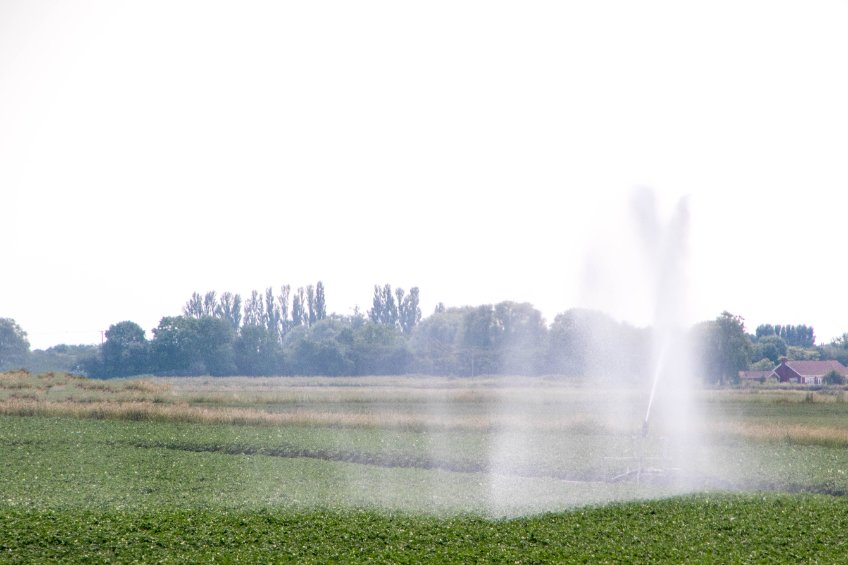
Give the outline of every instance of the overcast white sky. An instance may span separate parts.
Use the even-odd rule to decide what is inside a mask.
[[[151,330],[163,315],[176,315],[193,290],[242,292],[288,283],[295,287],[323,280],[330,310],[344,314],[369,307],[374,283],[420,287],[425,316],[439,300],[450,306],[512,300],[533,302],[551,322],[556,313],[578,305],[605,306],[586,286],[587,256],[610,253],[634,235],[619,219],[635,186],[653,186],[667,215],[681,196],[688,195],[691,220],[689,255],[691,320],[712,319],[725,309],[745,317],[750,328],[762,322],[812,324],[821,341],[848,331],[844,249],[848,180],[848,1],[576,2],[369,2],[0,1],[0,174],[2,263],[0,316],[16,318],[35,347],[100,341],[99,331],[128,318]],[[609,297],[607,311],[636,323],[649,323],[648,299],[635,292]]]

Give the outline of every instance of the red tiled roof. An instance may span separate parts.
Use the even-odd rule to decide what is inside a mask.
[[[848,376],[848,369],[838,361],[834,360],[809,360],[805,361],[787,361],[785,364],[799,375],[804,376],[821,376],[825,375],[831,371],[835,371],[842,376]]]

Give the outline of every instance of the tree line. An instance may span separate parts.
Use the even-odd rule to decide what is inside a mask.
[[[532,304],[506,301],[495,304],[447,308],[441,302],[430,316],[422,319],[419,288],[413,287],[408,292],[387,284],[375,285],[370,310],[346,315],[327,313],[325,288],[321,282],[293,289],[288,285],[252,292],[245,298],[229,292],[192,293],[179,315],[162,317],[149,340],[143,328],[129,320],[110,325],[101,346],[58,346],[30,353],[25,333],[12,319],[0,318],[0,368],[28,366],[41,370],[72,370],[100,378],[150,374],[176,376],[201,375],[350,375],[423,374],[457,376],[513,374],[626,379],[639,380],[652,373],[652,330],[619,322],[601,312],[574,308],[558,314],[549,325]],[[848,334],[830,344],[816,346],[813,327],[763,324],[748,334],[742,317],[724,312],[714,320],[702,322],[686,331],[686,346],[696,352],[698,374],[708,383],[735,383],[740,369],[773,367],[783,357],[795,359],[837,359],[848,363]]]

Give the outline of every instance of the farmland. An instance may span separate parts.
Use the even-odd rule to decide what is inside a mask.
[[[841,390],[804,391],[767,389],[699,391],[696,399],[707,425],[687,460],[656,460],[663,472],[634,478],[625,471],[638,467],[637,458],[663,452],[662,437],[638,438],[644,401],[640,391],[595,388],[551,379],[323,378],[200,378],[93,381],[61,374],[6,373],[0,382],[0,516],[6,536],[0,542],[0,561],[69,560],[209,560],[218,559],[346,561],[353,559],[542,562],[560,559],[600,561],[833,560],[846,552],[840,542],[848,517],[844,494],[848,492],[848,407]]]

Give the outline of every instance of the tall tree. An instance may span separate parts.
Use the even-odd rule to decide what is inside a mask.
[[[279,340],[282,334],[281,325],[281,315],[271,286],[266,289],[265,300],[265,324],[270,335]]]
[[[102,357],[104,376],[109,377],[119,377],[137,375],[148,371],[148,343],[146,339],[144,330],[136,323],[129,321],[124,321],[110,326],[105,335],[105,341],[102,346]]]
[[[290,285],[286,284],[281,286],[280,294],[278,298],[278,302],[280,317],[281,332],[284,337],[287,334],[290,328],[291,324],[289,317],[289,307]]]
[[[369,320],[373,323],[381,323],[384,317],[383,313],[384,309],[383,293],[382,289],[379,285],[375,285],[372,302],[372,307],[368,313]]]
[[[196,355],[200,362],[197,366],[193,367],[197,374],[208,374],[214,376],[235,375],[236,369],[234,354],[234,343],[237,336],[229,323],[223,319],[206,316],[196,321],[197,343]]]
[[[0,370],[14,368],[20,368],[26,363],[30,350],[30,345],[28,341],[26,332],[11,318],[0,318]]]
[[[405,290],[398,286],[395,290],[396,305],[398,313],[398,323],[402,325],[402,321],[404,312],[403,310],[404,302]]]
[[[253,290],[250,296],[245,303],[244,308],[244,326],[265,326],[265,316],[263,298],[261,294],[257,290]]]
[[[414,286],[399,304],[399,320],[402,331],[406,334],[410,334],[417,324],[420,322],[422,314],[419,304],[419,288]]]
[[[215,291],[209,291],[203,296],[202,316],[212,317],[215,313],[217,302],[217,297]]]
[[[734,315],[726,311],[713,321],[702,323],[695,327],[695,343],[700,344],[702,348],[703,369],[708,380],[718,384],[732,383],[738,381],[738,371],[746,369],[749,365],[752,351],[752,344],[745,333],[744,320],[741,316]]]
[[[196,318],[201,318],[204,314],[204,309],[203,298],[198,292],[193,292],[190,299],[186,303],[183,308],[183,314],[189,317]]]
[[[540,311],[536,310],[530,303],[519,303],[504,301],[494,306],[499,367],[501,373],[510,374],[538,374],[544,367],[543,362],[547,336],[547,327]]]
[[[221,296],[215,311],[215,316],[223,319],[227,321],[235,332],[238,332],[241,324],[241,298],[239,294],[234,295],[229,292],[224,292]]]
[[[466,355],[460,355],[459,344],[463,324],[464,312],[460,309],[453,309],[435,313],[422,321],[414,329],[409,341],[411,349],[415,355],[416,369],[424,373],[440,375],[458,375],[463,374],[463,368]]]
[[[292,326],[299,326],[304,324],[305,307],[304,300],[304,289],[300,286],[296,291],[292,298]]]
[[[199,319],[186,316],[174,316],[172,317],[163,317],[156,328],[152,330],[154,336],[150,343],[152,369],[159,374],[172,375],[187,375],[192,373],[192,366],[197,358],[198,344],[197,326]]]
[[[269,333],[265,325],[250,325],[242,328],[241,334],[237,339],[234,345],[234,354],[236,367],[240,374],[249,376],[282,374],[282,359],[279,341]]]
[[[315,296],[315,289],[313,285],[307,285],[306,289],[307,297],[307,315],[308,325],[310,326],[314,325],[317,319],[316,311]]]
[[[398,319],[398,310],[394,295],[390,284],[386,284],[383,288],[382,297],[382,313],[380,323],[393,327],[397,325]]]
[[[318,281],[315,290],[315,316],[318,321],[326,319],[327,315],[326,310],[325,290],[322,281]]]

